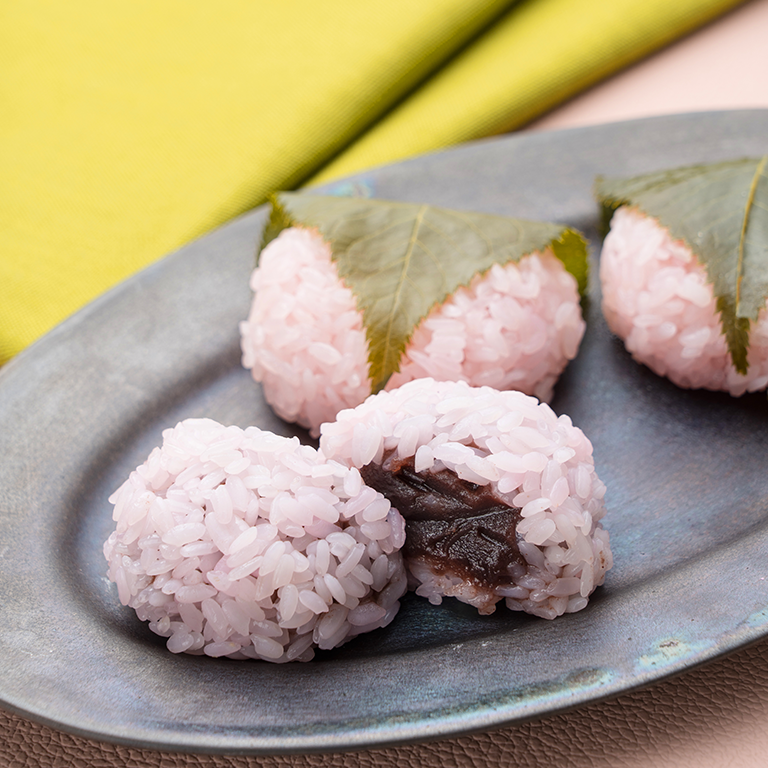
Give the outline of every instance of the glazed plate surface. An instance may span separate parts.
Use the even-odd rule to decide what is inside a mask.
[[[160,441],[162,429],[192,415],[307,437],[275,417],[240,362],[238,324],[249,312],[248,279],[265,210],[257,210],[187,246],[121,285],[60,326],[0,371],[0,705],[50,725],[91,737],[140,746],[202,752],[273,753],[351,749],[445,737],[522,721],[621,693],[698,665],[768,634],[768,406],[765,393],[732,400],[728,395],[682,391],[633,362],[602,320],[594,268],[587,331],[578,357],[559,382],[552,407],[569,414],[593,441],[598,474],[608,487],[606,527],[610,532],[616,565],[585,611],[550,622],[501,609],[488,618],[450,599],[438,607],[409,595],[393,624],[305,664],[275,665],[172,655],[116,598],[116,589],[106,578],[102,544],[113,526],[107,497]],[[328,193],[364,195],[567,223],[582,230],[592,243],[593,268],[600,254],[593,177],[632,174],[692,163],[766,154],[768,110],[665,117],[561,132],[521,135],[485,141],[369,172],[324,188]]]

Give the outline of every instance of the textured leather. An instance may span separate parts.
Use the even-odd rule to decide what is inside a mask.
[[[0,768],[168,768],[395,768],[453,768],[511,766],[518,768],[708,768],[764,768],[768,762],[768,639],[724,658],[659,684],[573,711],[497,731],[415,745],[350,753],[256,757],[165,753],[102,743],[64,733],[0,710]]]

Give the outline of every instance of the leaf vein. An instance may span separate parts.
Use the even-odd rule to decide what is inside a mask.
[[[743,275],[744,246],[746,238],[746,234],[749,218],[758,184],[768,161],[768,155],[762,157],[754,175],[751,183],[745,210],[739,241],[739,245],[737,267],[737,276],[735,309],[737,316],[740,314],[741,290]]]
[[[411,235],[409,239],[408,246],[404,255],[401,276],[394,294],[386,325],[386,332],[384,340],[384,360],[388,359],[391,352],[392,327],[401,301],[403,286],[405,284],[409,267],[412,259],[414,246],[418,241],[418,233],[428,206],[424,205],[419,208],[415,217]]]

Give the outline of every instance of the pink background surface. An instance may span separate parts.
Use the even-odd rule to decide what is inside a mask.
[[[265,757],[192,756],[126,748],[68,735],[0,711],[0,768],[31,768],[72,766],[129,767],[168,766],[206,768],[286,767],[455,768],[466,766],[566,767],[573,768],[762,768],[768,764],[768,640],[679,677],[621,697],[550,718],[490,733],[415,746],[340,755]],[[528,130],[558,129],[668,113],[739,108],[768,108],[768,0],[753,0],[713,24],[596,87],[534,123]]]

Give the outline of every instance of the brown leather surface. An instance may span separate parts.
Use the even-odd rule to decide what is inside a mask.
[[[98,742],[66,734],[0,710],[0,768],[62,768],[73,766],[92,768],[325,768],[457,768],[494,766],[580,768],[725,768],[763,768],[768,762],[768,639],[730,656],[651,687],[556,716],[496,731],[417,745],[352,753],[263,757],[191,755],[142,750]]]

